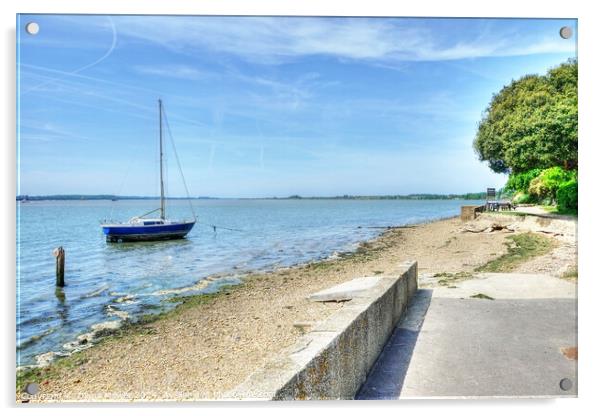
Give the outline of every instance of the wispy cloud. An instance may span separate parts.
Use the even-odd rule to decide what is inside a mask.
[[[523,33],[495,33],[484,36],[464,36],[453,33],[448,37],[444,37],[412,19],[365,19],[278,17],[133,17],[118,17],[120,34],[162,45],[173,50],[189,53],[202,49],[235,55],[251,62],[278,63],[303,56],[324,55],[345,59],[383,61],[437,61],[496,56],[512,56],[571,51],[575,46],[570,42],[564,42],[554,33],[538,36],[532,34],[526,38]]]
[[[91,68],[99,64],[108,58],[113,52],[116,46],[117,40],[117,34],[116,29],[111,16],[107,15],[106,17],[110,26],[111,31],[112,35],[112,40],[110,45],[103,55],[92,61],[69,72],[70,75],[73,75],[82,72]],[[28,90],[20,91],[20,95],[24,95],[32,91],[40,88],[44,86],[58,81],[58,79],[52,79],[44,82],[44,83],[36,85]]]
[[[52,100],[81,106],[85,106],[99,110],[118,113],[151,120],[156,119],[156,107],[148,104],[151,100],[141,101],[139,97],[141,91],[152,94],[154,99],[157,95],[161,96],[163,92],[109,81],[93,77],[89,77],[74,73],[65,72],[27,64],[20,64],[27,69],[42,72],[48,72],[61,75],[61,78],[50,78],[39,73],[30,73],[21,69],[21,76],[25,75],[35,78],[50,81],[40,83],[34,91]],[[175,114],[171,118],[206,129],[207,125],[196,120]],[[112,108],[115,104],[137,111],[125,111],[121,108]],[[101,103],[112,102],[113,106],[101,106]],[[114,86],[109,89],[108,85]]]
[[[23,119],[20,124],[20,128],[28,131],[21,133],[21,139],[30,140],[35,140],[47,142],[50,142],[63,139],[91,140],[95,140],[95,139],[77,134],[55,125],[51,123],[41,123],[34,120],[23,121]]]
[[[162,77],[166,77],[190,80],[196,80],[205,79],[215,76],[211,73],[202,71],[194,67],[187,65],[180,65],[144,66],[138,65],[133,67],[134,71],[140,74]]]

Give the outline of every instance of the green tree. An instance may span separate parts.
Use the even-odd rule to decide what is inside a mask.
[[[550,70],[545,76],[527,75],[505,87],[498,93],[494,95],[479,124],[477,135],[473,144],[480,161],[487,161],[492,171],[500,173],[523,173],[535,168],[546,168],[554,166],[561,166],[567,169],[577,168],[577,78],[578,66],[575,60],[570,61]]]
[[[509,177],[505,187],[508,191],[517,192],[528,193],[529,188],[531,181],[540,175],[543,169],[536,168],[522,173],[512,173]]]

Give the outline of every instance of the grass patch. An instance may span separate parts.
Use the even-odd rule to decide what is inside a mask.
[[[83,351],[72,354],[67,357],[63,357],[56,361],[50,366],[42,368],[33,368],[27,369],[17,372],[16,381],[16,390],[18,393],[23,392],[26,385],[30,383],[36,383],[43,385],[46,380],[58,377],[61,372],[75,368],[76,368],[88,361],[83,355]]]
[[[568,270],[561,275],[561,278],[569,280],[577,280],[578,278],[578,272],[577,268],[572,268]]]
[[[569,210],[562,210],[557,207],[558,206],[553,206],[541,205],[543,206],[539,206],[547,212],[551,214],[565,215],[577,217],[579,212],[575,209]]]
[[[484,265],[474,270],[480,272],[510,272],[519,265],[533,258],[547,253],[553,249],[555,245],[554,241],[550,239],[534,233],[522,233],[524,234],[513,235],[506,238],[510,241],[503,243],[507,246],[508,252],[497,258],[490,261]]]
[[[482,299],[490,300],[494,300],[495,299],[487,295],[482,293],[478,293],[470,296],[471,298]]]
[[[434,277],[439,279],[438,284],[442,286],[446,286],[450,288],[456,288],[455,283],[473,278],[475,276],[469,272],[459,272],[455,273],[443,272],[434,274]]]

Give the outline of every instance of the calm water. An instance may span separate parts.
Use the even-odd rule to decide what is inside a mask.
[[[62,351],[64,344],[90,329],[94,323],[123,319],[125,312],[134,318],[142,313],[173,307],[173,303],[163,301],[176,292],[169,289],[187,288],[206,281],[183,294],[216,291],[221,285],[239,282],[236,276],[249,271],[270,269],[327,257],[335,251],[350,251],[359,242],[375,236],[383,230],[368,227],[400,225],[456,215],[464,201],[316,200],[199,200],[192,202],[200,220],[186,239],[169,242],[106,244],[98,221],[105,218],[127,219],[156,207],[158,201],[45,201],[18,205],[17,266],[19,277],[17,289],[17,365],[35,364],[35,355],[49,351]],[[66,288],[55,291],[55,261],[51,250],[62,245],[66,252]],[[173,218],[191,217],[188,201],[168,201],[168,217]],[[214,231],[208,224],[231,228]]]

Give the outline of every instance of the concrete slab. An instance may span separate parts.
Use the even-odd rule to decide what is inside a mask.
[[[366,381],[356,396],[357,399],[392,399],[417,397],[537,397],[575,396],[577,392],[577,362],[564,356],[561,349],[577,346],[577,306],[574,284],[546,276],[497,274],[484,276],[480,279],[458,283],[458,289],[440,288],[432,290],[419,290],[412,301],[405,317],[397,326],[372,369]],[[565,378],[571,379],[573,387],[567,391],[560,389],[560,381]],[[495,300],[469,298],[474,292],[486,294]]]
[[[504,273],[484,273],[477,275],[476,279],[467,280],[455,283],[453,288],[443,287],[436,288],[435,297],[460,298],[468,298],[473,295],[481,293],[497,299],[529,299],[576,298],[576,283],[544,275],[532,274]]]
[[[307,299],[319,302],[336,301],[348,301],[362,294],[368,290],[373,288],[381,281],[383,277],[377,276],[370,276],[368,277],[364,277],[356,278],[338,285],[328,288],[310,295]]]
[[[493,301],[476,299],[466,300],[435,298],[431,303],[427,317],[418,338],[400,397],[427,396],[547,396],[576,395],[576,362],[565,358],[561,351],[565,347],[576,346],[576,302],[568,299],[504,300]],[[570,378],[575,386],[572,391],[565,392],[560,389],[560,381],[564,378]]]

